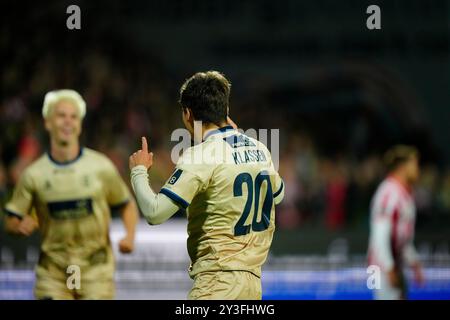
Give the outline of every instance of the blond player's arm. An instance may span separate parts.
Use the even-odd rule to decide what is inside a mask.
[[[5,226],[5,231],[12,234],[19,234],[18,230],[19,230],[20,225],[21,221],[21,218],[11,215],[6,215],[4,220]]]
[[[135,232],[135,228],[139,218],[137,209],[136,204],[133,198],[131,198],[123,207],[121,211],[121,218],[123,222],[127,235],[133,238],[134,238]]]
[[[30,236],[38,227],[38,223],[33,217],[29,215],[25,215],[22,219],[14,216],[7,216],[5,219],[5,230],[9,233],[22,236]]]
[[[22,174],[18,182],[15,187],[11,200],[6,204],[5,211],[6,215],[5,222],[5,230],[9,233],[25,236],[31,235],[38,227],[36,219],[29,214],[32,206],[34,189],[33,188],[33,184],[31,176],[28,170],[25,170]]]
[[[121,217],[125,230],[126,234],[124,238],[119,242],[119,250],[123,253],[129,253],[133,251],[134,247],[135,233],[136,225],[139,219],[138,210],[135,201],[131,196],[130,199],[121,209]]]
[[[155,194],[151,188],[149,183],[147,169],[144,165],[138,165],[131,169],[131,182],[137,201],[139,207],[147,222],[152,225],[162,224],[177,212],[179,208],[173,201],[163,194]]]

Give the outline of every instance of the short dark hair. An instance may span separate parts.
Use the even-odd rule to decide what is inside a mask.
[[[404,145],[396,145],[389,149],[385,154],[383,159],[386,168],[389,173],[397,169],[401,165],[407,162],[413,157],[419,157],[419,152],[416,147],[412,146]]]
[[[184,82],[180,90],[180,95],[179,102],[183,108],[188,108],[192,110],[194,119],[206,123],[212,123],[218,125],[226,120],[228,112],[231,84],[222,73],[215,71],[209,71],[205,72],[198,72]]]

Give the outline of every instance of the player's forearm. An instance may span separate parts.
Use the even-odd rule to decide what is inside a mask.
[[[418,264],[420,264],[418,254],[412,242],[412,241],[406,245],[404,249],[403,254],[405,260],[410,266],[414,266]]]
[[[143,166],[136,166],[131,171],[131,183],[140,209],[148,223],[153,224],[160,224],[169,219],[172,215],[178,211],[178,207],[174,204],[166,197],[154,193],[149,184],[147,169]]]
[[[134,239],[136,226],[137,223],[139,218],[137,208],[134,199],[130,199],[130,201],[126,204],[122,210],[122,214],[121,215],[125,230],[126,230],[126,234],[130,239]]]
[[[391,226],[388,220],[381,220],[376,222],[373,226],[374,238],[374,252],[376,256],[378,261],[382,264],[381,267],[386,271],[391,271],[394,267],[394,260],[392,252],[390,238],[391,240]]]
[[[22,218],[16,217],[7,217],[5,221],[5,227],[6,231],[12,234],[24,236],[29,236],[38,228],[38,224],[35,220],[35,219],[28,215],[27,215]]]
[[[4,220],[5,226],[4,224],[5,231],[11,234],[19,234],[19,230],[21,221],[19,218],[15,217],[11,217],[7,216]]]

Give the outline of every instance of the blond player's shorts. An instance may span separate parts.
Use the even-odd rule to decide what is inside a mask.
[[[79,269],[80,275],[78,283],[71,277],[75,275],[72,271],[68,273],[68,270],[57,265],[48,259],[40,259],[40,263],[36,266],[36,279],[34,293],[36,299],[70,300],[77,299],[113,299],[115,295],[114,274],[114,261],[109,258],[105,260]]]
[[[204,272],[197,274],[194,278],[194,284],[188,296],[188,299],[193,300],[205,299],[218,300],[261,300],[262,296],[261,279],[252,273],[245,271],[217,271],[215,272]]]

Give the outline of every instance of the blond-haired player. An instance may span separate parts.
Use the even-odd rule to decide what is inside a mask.
[[[42,113],[50,139],[50,150],[35,161],[23,172],[14,190],[12,198],[6,205],[6,230],[12,233],[27,236],[39,227],[42,237],[41,250],[38,264],[35,269],[36,279],[34,292],[37,299],[110,299],[114,297],[114,260],[109,235],[111,207],[119,208],[127,234],[119,243],[120,252],[127,253],[133,251],[135,228],[138,217],[137,209],[126,185],[113,164],[105,155],[85,147],[80,147],[79,139],[82,129],[82,121],[86,112],[86,106],[82,97],[73,90],[50,91],[45,97]],[[36,212],[37,220],[29,213]],[[72,281],[68,281],[73,274]]]
[[[194,138],[194,121],[202,121],[200,143],[186,150],[178,161],[175,171],[158,194],[154,193],[149,185],[147,170],[153,165],[153,154],[149,152],[146,139],[142,137],[142,149],[130,156],[131,179],[139,207],[150,224],[160,224],[168,219],[181,208],[187,209],[188,225],[188,250],[191,260],[189,273],[194,283],[189,295],[189,299],[261,299],[261,268],[265,261],[271,244],[275,225],[275,205],[281,201],[284,194],[283,183],[272,162],[271,155],[264,144],[237,131],[228,117],[230,85],[227,79],[219,72],[211,71],[204,73],[197,73],[184,83],[180,91],[180,100],[184,124]]]
[[[377,190],[372,200],[371,211],[369,249],[369,264],[378,266],[381,272],[380,279],[380,287],[375,290],[375,298],[383,300],[405,299],[407,292],[406,280],[403,271],[405,264],[413,268],[416,281],[420,283],[423,281],[422,269],[413,243],[414,235],[416,211],[411,189],[419,176],[418,151],[413,147],[402,145],[397,145],[388,150],[384,159],[388,174]]]

